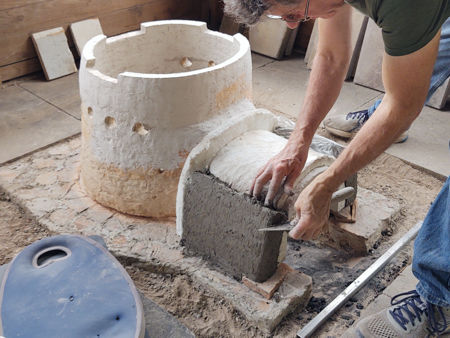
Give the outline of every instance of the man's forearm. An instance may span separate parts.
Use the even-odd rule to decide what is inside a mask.
[[[389,103],[389,98],[385,98],[382,103],[377,109],[376,113],[368,120],[335,162],[329,168],[322,176],[320,180],[328,190],[332,192],[338,189],[339,185],[343,182],[350,176],[372,161],[388,148],[395,140],[399,135],[407,129],[417,116],[421,109],[421,105],[407,109],[400,107],[396,107]]]
[[[315,59],[313,68],[311,73],[305,98],[301,109],[299,113],[295,128],[291,136],[290,141],[293,147],[300,145],[304,145],[309,146],[313,136],[317,129],[320,123],[334,104],[342,87],[348,65],[348,60],[344,61],[340,61],[334,60],[331,56],[327,56],[318,54]]]

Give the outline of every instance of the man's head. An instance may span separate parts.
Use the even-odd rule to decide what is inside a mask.
[[[271,8],[278,5],[284,5],[292,7],[298,6],[298,5],[305,0],[225,0],[225,12],[231,16],[235,17],[239,22],[248,25],[252,25],[258,22],[263,15]]]
[[[253,25],[259,21],[263,15],[275,16],[285,21],[290,28],[296,28],[300,22],[308,20],[310,12],[312,18],[323,17],[325,18],[334,15],[336,9],[344,4],[343,0],[281,0],[224,0],[225,6],[225,12],[229,15],[236,18],[238,22],[249,25]],[[311,5],[312,10],[310,10],[310,1]]]

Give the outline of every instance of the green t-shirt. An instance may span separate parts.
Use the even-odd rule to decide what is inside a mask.
[[[346,0],[346,2],[374,20],[377,25],[382,29],[382,33],[385,46],[386,53],[392,56],[399,56],[409,54],[418,50],[426,45],[433,38],[450,15],[450,0]]]

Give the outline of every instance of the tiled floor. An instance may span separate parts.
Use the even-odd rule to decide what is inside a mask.
[[[42,77],[34,77],[6,84],[4,88],[0,89],[0,164],[6,162],[53,143],[76,134],[80,132],[79,110],[80,102],[78,91],[78,78],[77,73],[60,79],[48,82]]]

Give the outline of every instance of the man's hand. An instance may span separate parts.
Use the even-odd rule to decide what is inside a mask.
[[[327,223],[329,218],[331,198],[333,191],[329,190],[327,184],[323,181],[320,175],[304,189],[299,196],[295,204],[296,215],[298,220],[299,220],[297,224],[289,233],[290,236],[295,239],[311,240],[318,236],[321,232],[323,228]]]
[[[285,193],[290,194],[293,188],[294,183],[296,179],[300,174],[305,164],[308,154],[308,150],[309,146],[303,146],[297,147],[288,143],[282,151],[271,159],[264,167],[259,170],[251,185],[250,194],[254,196],[258,199],[261,199],[261,193],[266,183],[270,181],[268,192],[265,199],[265,204],[270,206],[273,202],[273,200],[283,185]]]

